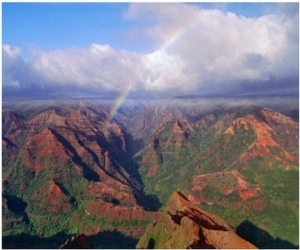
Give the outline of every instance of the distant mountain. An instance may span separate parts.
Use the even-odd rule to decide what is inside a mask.
[[[2,229],[4,246],[24,248],[32,247],[34,241],[36,248],[57,248],[74,235],[86,234],[94,247],[133,248],[149,223],[160,220],[162,204],[166,204],[173,191],[180,191],[195,205],[224,218],[236,229],[246,220],[269,233],[271,237],[283,239],[295,245],[299,244],[298,234],[299,140],[299,126],[294,106],[283,105],[278,108],[278,100],[263,107],[251,101],[217,98],[174,98],[149,102],[128,102],[118,109],[114,117],[110,113],[114,105],[106,100],[42,100],[3,102],[2,119]],[[118,237],[112,246],[105,238]]]

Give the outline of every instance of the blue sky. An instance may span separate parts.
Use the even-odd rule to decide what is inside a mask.
[[[114,47],[118,48],[121,44],[117,42],[128,29],[128,25],[124,21],[122,17],[122,12],[127,4],[101,4],[93,3],[89,4],[73,3],[44,3],[40,4],[32,3],[9,3],[3,5],[3,43],[14,44],[25,48],[27,46],[38,46],[47,51],[59,49],[65,49],[73,46],[80,47],[86,47],[95,42],[99,43],[110,44]]]
[[[260,90],[274,92],[273,85],[281,92],[293,92],[298,91],[298,79],[299,29],[298,25],[299,8],[298,4],[258,3],[193,3],[189,4],[177,3],[170,4],[153,3],[149,4],[135,3],[2,3],[3,85],[4,94],[9,93],[24,95],[35,91],[39,94],[52,93],[61,93],[60,89],[75,90],[79,93],[88,92],[103,94],[116,93],[128,89],[137,94],[143,93],[144,95],[161,93],[178,94],[202,93],[209,94],[228,92],[242,94],[246,91],[256,93]],[[283,84],[288,78],[289,84]]]
[[[70,47],[77,47],[81,48],[86,47],[93,43],[108,44],[114,48],[119,49],[127,49],[133,51],[146,51],[152,48],[145,40],[139,40],[135,41],[125,35],[137,26],[148,26],[147,22],[136,23],[125,19],[123,14],[128,7],[128,3],[22,3],[3,3],[3,35],[2,39],[4,44],[11,44],[22,47],[26,50],[27,47],[36,46],[44,50],[48,51],[60,49],[66,49]],[[218,9],[224,12],[230,12],[247,17],[258,17],[270,11],[278,9],[277,4],[270,3],[203,3],[193,3],[205,9]]]

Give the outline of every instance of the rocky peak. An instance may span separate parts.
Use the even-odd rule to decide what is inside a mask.
[[[178,147],[180,148],[184,146],[186,142],[188,134],[187,136],[187,134],[183,127],[182,123],[177,120],[176,120],[173,126],[171,136],[170,136],[168,141],[167,144],[174,145],[176,146],[174,147]]]
[[[15,114],[15,113],[8,109],[4,109],[2,113],[2,135],[5,135],[9,133],[13,130],[17,128],[23,124],[24,123],[24,119],[21,117]]]
[[[140,240],[136,248],[146,248],[150,247],[159,248],[226,248],[256,248],[255,246],[238,236],[227,222],[221,217],[201,209],[190,202],[184,195],[179,192],[175,192],[168,201],[162,220],[158,223],[148,226],[147,231]]]
[[[65,118],[59,115],[56,110],[51,108],[52,109],[49,109],[36,116],[30,120],[29,125],[36,126],[40,126],[44,124],[48,126],[52,124],[55,124],[56,126],[61,125],[59,126],[64,126],[65,120]]]
[[[205,211],[193,205],[192,204],[184,195],[179,192],[175,192],[171,197],[168,202],[167,205],[167,212],[170,216],[173,221],[174,217],[178,216],[182,218],[185,216],[198,223],[202,226],[208,228],[206,229],[210,229],[232,231],[232,229],[223,218]]]

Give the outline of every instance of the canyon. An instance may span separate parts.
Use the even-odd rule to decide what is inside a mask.
[[[94,248],[133,248],[150,231],[146,228],[159,224],[165,218],[171,217],[163,210],[175,193],[177,198],[190,206],[224,218],[230,227],[226,233],[231,235],[247,221],[267,232],[275,239],[281,239],[282,247],[299,245],[298,213],[299,133],[298,117],[293,115],[297,106],[278,107],[278,105],[267,105],[222,99],[208,100],[200,98],[178,98],[149,102],[129,102],[120,107],[112,118],[110,114],[112,104],[102,100],[44,100],[3,102],[2,119],[2,228],[4,246],[27,248],[32,247],[26,239],[37,237],[37,248],[57,248],[73,235],[87,235]],[[166,243],[151,243],[158,247],[167,246],[177,248],[175,239]],[[203,232],[209,228],[195,230],[192,222],[186,222],[190,231]],[[119,238],[113,244],[104,239],[104,235]],[[248,237],[249,244],[257,245],[257,240]],[[181,234],[178,226],[172,226],[175,234]],[[284,221],[275,219],[284,216]],[[169,211],[172,216],[177,212]]]

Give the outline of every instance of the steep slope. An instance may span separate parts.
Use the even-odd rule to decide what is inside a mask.
[[[128,127],[128,131],[131,133],[134,138],[144,140],[142,141],[147,142],[150,137],[158,130],[167,124],[175,119],[183,119],[184,115],[180,107],[161,102],[155,102],[144,106],[141,111],[134,115],[133,119],[129,119],[128,122],[125,122],[125,126]]]
[[[134,163],[127,154],[127,145],[129,141],[126,131],[117,123],[106,123],[106,111],[98,107],[89,106],[81,102],[77,109],[65,107],[63,115],[57,111],[56,107],[51,107],[36,114],[20,121],[11,115],[4,115],[4,124],[13,124],[6,127],[5,136],[3,136],[3,195],[4,201],[3,236],[16,235],[23,233],[38,234],[42,237],[53,237],[60,232],[93,234],[97,234],[102,230],[113,229],[127,227],[130,234],[131,228],[135,233],[137,225],[142,227],[136,237],[142,232],[147,222],[160,218],[160,214],[144,210],[144,206],[151,206],[151,202],[147,202],[144,196],[142,183]],[[19,204],[23,204],[20,209],[16,208]]]
[[[165,209],[162,220],[154,224],[149,225],[145,234],[141,238],[137,245],[137,248],[170,248],[174,249],[201,248],[236,249],[249,248],[253,249],[257,247],[236,235],[232,228],[228,224],[225,220],[218,216],[201,209],[194,205],[179,192],[175,192],[170,198]]]
[[[191,188],[191,184],[190,179],[193,175],[195,170],[192,165],[189,169],[189,167],[184,167],[191,163],[192,157],[193,154],[197,154],[197,149],[193,147],[192,140],[196,133],[191,125],[186,120],[182,121],[174,120],[155,133],[152,137],[146,148],[138,154],[136,156],[136,160],[140,162],[141,166],[139,170],[144,179],[145,187],[145,191],[157,195],[162,203],[166,202],[167,197],[170,195],[171,190],[181,190],[187,188]]]
[[[211,205],[213,204],[222,206],[226,206],[227,209],[235,210],[238,208],[246,212],[250,210],[261,211],[267,208],[268,204],[264,196],[259,184],[254,184],[250,183],[247,179],[236,170],[226,171],[209,174],[198,175],[193,178],[193,187],[189,194],[189,198],[194,204],[198,204],[205,203]]]
[[[9,138],[5,137],[14,131],[14,130],[23,125],[25,121],[23,117],[12,111],[8,109],[4,109],[2,112],[2,148],[6,153],[2,155],[2,172],[5,172],[7,169],[4,167],[9,165],[14,159],[17,156],[18,152],[18,147],[15,142],[11,141]]]
[[[4,243],[12,243],[18,241],[18,247],[22,247],[21,234],[38,238],[37,242],[53,239],[57,247],[73,235],[86,234],[96,247],[108,247],[109,241],[104,238],[117,236],[120,241],[127,240],[130,244],[121,245],[116,241],[114,247],[126,246],[132,248],[136,240],[144,231],[147,223],[160,220],[162,213],[149,211],[161,207],[168,199],[174,190],[179,190],[195,205],[224,218],[235,228],[240,228],[246,220],[268,233],[269,237],[291,242],[289,246],[299,245],[298,223],[299,193],[299,168],[298,121],[274,110],[238,101],[189,98],[175,98],[162,101],[122,106],[112,118],[110,114],[111,103],[94,100],[85,101],[73,100],[69,102],[64,100],[22,101],[7,105],[3,108],[2,155],[3,227]],[[246,223],[249,237],[253,228]],[[286,114],[290,113],[287,105],[285,109]],[[277,241],[271,244],[258,246],[273,246]],[[101,245],[96,239],[102,239]]]
[[[208,210],[223,216],[236,228],[246,218],[251,219],[254,223],[270,232],[273,236],[288,239],[295,244],[298,244],[298,185],[298,163],[298,132],[299,128],[298,123],[289,117],[269,109],[253,106],[239,106],[231,108],[223,108],[218,112],[208,113],[194,123],[175,120],[166,125],[154,134],[146,148],[135,157],[141,163],[140,172],[144,179],[146,193],[157,195],[162,203],[166,202],[173,190],[181,190],[193,203],[202,205]],[[279,219],[282,213],[286,215],[286,221],[269,218],[268,213]]]
[[[2,112],[2,136],[4,136],[7,134],[8,134],[18,127],[20,127],[24,122],[24,118],[16,113],[8,109],[4,109]]]

